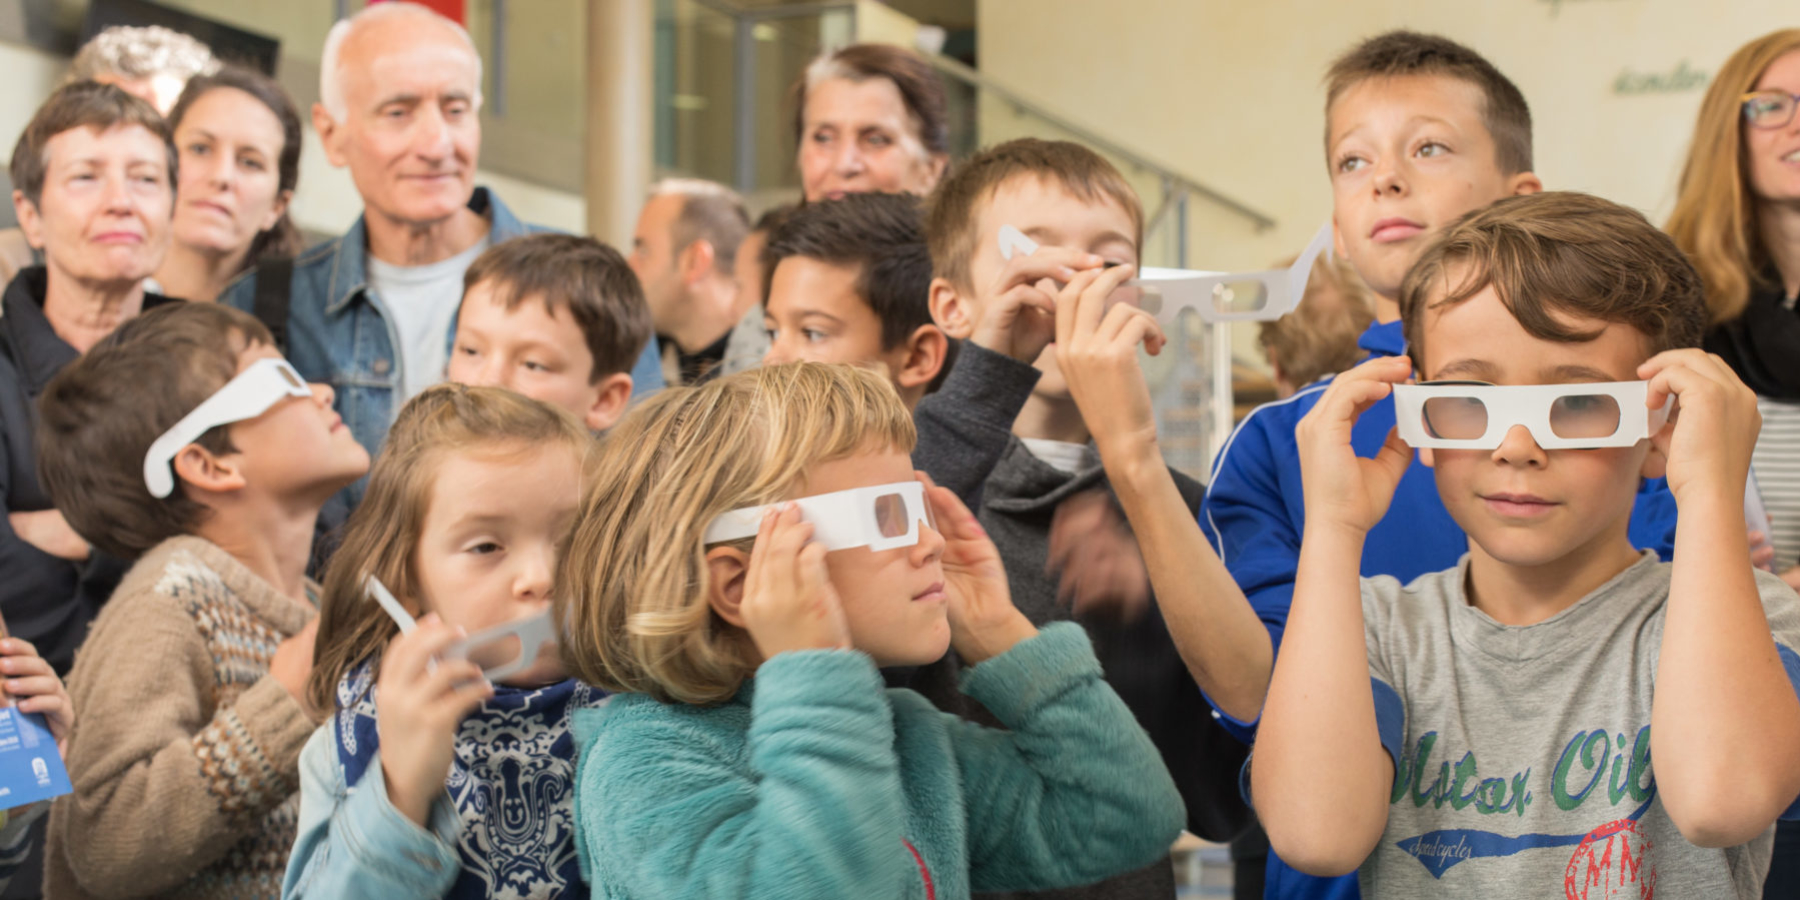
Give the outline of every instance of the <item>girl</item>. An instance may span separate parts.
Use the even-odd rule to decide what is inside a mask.
[[[311,702],[336,713],[301,753],[302,796],[298,838],[285,876],[284,898],[552,898],[582,894],[572,830],[570,712],[599,704],[604,694],[568,679],[549,653],[491,685],[482,668],[496,676],[531,660],[532,642],[510,638],[508,652],[459,651],[458,640],[487,629],[536,624],[546,612],[558,547],[575,513],[583,458],[592,441],[576,421],[548,406],[502,389],[444,385],[427,390],[403,408],[327,573],[315,664],[308,686]],[[372,577],[408,607],[398,623],[364,589]]]
[[[916,480],[909,459],[914,425],[885,377],[849,367],[803,363],[755,370],[654,397],[614,432],[584,499],[553,607],[565,663],[580,680],[629,694],[575,717],[581,757],[576,786],[577,838],[596,897],[963,898],[972,892],[1075,885],[1148,864],[1165,853],[1182,824],[1182,803],[1152,744],[1105,682],[1080,626],[1052,624],[1040,633],[1013,607],[995,547],[952,492]],[[973,667],[962,686],[1012,730],[990,730],[939,712],[912,690],[883,690],[877,666],[924,665],[952,647]]]

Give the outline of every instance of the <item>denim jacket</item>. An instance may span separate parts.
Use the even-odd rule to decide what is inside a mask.
[[[293,262],[286,357],[307,380],[329,384],[336,393],[335,408],[356,438],[373,455],[377,453],[397,412],[401,373],[394,349],[398,337],[381,299],[368,283],[367,233],[364,218],[360,217],[342,237],[309,248]],[[488,188],[476,187],[468,207],[491,221],[490,241],[494,243],[547,229],[522,223]],[[658,347],[653,337],[633,369],[634,396],[662,387]],[[227,288],[220,300],[239,309],[254,313],[257,274],[253,269]],[[363,480],[348,490],[352,506],[361,499]]]

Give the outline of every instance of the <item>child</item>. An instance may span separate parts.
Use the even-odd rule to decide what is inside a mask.
[[[327,576],[315,669],[307,687],[310,701],[336,713],[301,752],[301,825],[281,894],[287,898],[432,897],[474,898],[586,896],[578,875],[570,801],[573,749],[568,724],[571,711],[598,704],[604,694],[569,679],[551,656],[528,657],[536,642],[522,636],[492,642],[493,653],[449,653],[457,640],[493,627],[543,625],[558,549],[576,510],[581,466],[592,440],[577,422],[554,408],[504,390],[444,385],[428,389],[404,407],[373,470],[368,495],[349,522],[345,541]],[[409,633],[371,595],[371,576],[405,604],[404,621],[423,616]],[[531,665],[490,685],[484,673]]]
[[[265,327],[247,314],[213,303],[159,307],[125,324],[58,375],[39,402],[42,480],[77,532],[107,553],[139,559],[99,616],[76,659],[69,686],[82,720],[70,739],[66,762],[75,793],[55,800],[48,828],[46,893],[63,899],[98,896],[263,897],[274,895],[293,837],[298,753],[318,721],[303,699],[313,652],[314,587],[304,576],[316,516],[327,498],[367,472],[368,456],[334,412],[330,387],[305,384],[276,352]]]
[[[1475,51],[1441,37],[1397,30],[1365,40],[1335,60],[1326,77],[1326,156],[1333,193],[1337,248],[1375,295],[1376,319],[1358,342],[1372,357],[1394,357],[1406,351],[1396,302],[1401,278],[1432,237],[1463,214],[1509,196],[1542,190],[1532,167],[1531,114],[1518,88]],[[1291,599],[1305,518],[1301,500],[1301,475],[1294,434],[1298,421],[1319,402],[1330,382],[1320,382],[1252,412],[1237,428],[1214,463],[1199,521],[1268,632],[1262,644],[1278,653]],[[1364,546],[1361,573],[1392,575],[1404,581],[1452,566],[1468,549],[1468,541],[1440,500],[1427,469],[1415,462],[1400,481],[1389,515],[1374,525]],[[1666,558],[1672,550],[1674,503],[1661,479],[1645,479],[1631,515],[1631,544],[1655,549]],[[1286,898],[1355,898],[1353,882],[1324,886],[1270,860],[1268,896]],[[1358,420],[1351,439],[1359,455],[1374,456],[1394,424],[1391,401],[1383,398]],[[1253,738],[1268,670],[1248,704],[1210,695],[1222,722],[1246,741]],[[1209,651],[1183,644],[1188,659],[1205,664],[1214,658]]]
[[[1742,496],[1759,420],[1753,395],[1722,362],[1695,349],[1707,320],[1697,274],[1671,241],[1635,212],[1580,193],[1506,199],[1449,227],[1407,275],[1398,294],[1412,356],[1371,360],[1336,380],[1301,424],[1298,439],[1309,517],[1289,631],[1276,667],[1251,769],[1252,796],[1277,852],[1303,870],[1333,875],[1357,867],[1367,897],[1585,896],[1589,888],[1641,896],[1760,898],[1774,821],[1800,795],[1799,598],[1776,577],[1747,566]],[[1405,584],[1387,575],[1357,583],[1365,534],[1383,515],[1411,452],[1393,435],[1373,460],[1356,456],[1349,434],[1372,401],[1404,389],[1426,399],[1395,403],[1453,518],[1472,541],[1463,563]],[[1666,475],[1681,512],[1674,564],[1634,548],[1626,530],[1639,479]],[[1528,399],[1453,378],[1562,389]],[[1390,388],[1409,377],[1446,387]],[[1667,424],[1655,410],[1678,405]]]
[[[900,194],[861,193],[799,207],[774,229],[762,254],[768,278],[763,320],[771,342],[763,363],[772,365],[800,360],[881,365],[911,411],[946,367],[949,344],[942,330],[932,322],[928,301],[932,265],[916,197]]]
[[[632,394],[632,369],[650,336],[650,320],[641,285],[620,253],[590,237],[543,233],[510,239],[483,252],[464,275],[465,291],[447,371],[448,380],[460,384],[502,386],[568,411],[595,433],[606,430],[623,412]]]
[[[800,363],[756,370],[654,398],[624,420],[585,495],[554,608],[564,659],[578,678],[622,693],[602,710],[578,713],[577,821],[585,869],[597,896],[763,898],[968,897],[971,892],[1087,883],[1163,856],[1180,827],[1180,801],[1153,747],[1103,680],[1085,635],[1071,624],[1034,628],[1011,604],[998,552],[951,491],[917,481],[910,460],[913,423],[885,379],[864,369]],[[1011,729],[987,729],[939,712],[910,690],[883,690],[877,666],[922,664],[952,647],[975,667],[963,684]]]
[[[1276,321],[1260,323],[1258,340],[1271,367],[1277,400],[1289,397],[1305,386],[1354,366],[1364,353],[1357,345],[1359,336],[1373,323],[1374,311],[1370,293],[1347,261],[1342,257],[1316,260],[1303,295],[1296,308]],[[1279,267],[1293,264],[1292,258]]]

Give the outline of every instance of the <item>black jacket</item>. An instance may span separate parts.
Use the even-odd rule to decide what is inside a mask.
[[[80,354],[54,332],[42,309],[48,276],[42,265],[22,269],[0,296],[0,512],[31,512],[54,508],[38,480],[35,448],[36,400],[53,377]],[[12,634],[33,643],[59,674],[66,675],[89,625],[128,567],[128,563],[94,550],[87,563],[76,563],[47,554],[19,538],[4,515],[0,515],[0,613]],[[145,295],[144,308],[171,301],[158,295]]]

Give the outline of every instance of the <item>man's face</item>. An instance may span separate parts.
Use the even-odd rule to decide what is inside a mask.
[[[1337,246],[1377,295],[1396,299],[1401,281],[1435,233],[1466,213],[1513,194],[1542,189],[1530,172],[1506,176],[1499,168],[1494,140],[1482,119],[1487,99],[1473,83],[1445,76],[1409,75],[1367,79],[1346,90],[1329,109],[1327,155],[1333,191]]]
[[[968,267],[973,285],[985,286],[997,278],[1004,264],[998,248],[998,229],[1011,224],[1042,246],[1066,247],[1094,254],[1109,262],[1137,265],[1138,259],[1133,218],[1122,206],[1110,200],[1091,202],[1078,197],[1053,180],[1029,175],[1014,178],[999,185],[987,206],[977,216],[977,246]],[[1064,400],[1070,393],[1057,367],[1054,342],[1041,353],[1034,366],[1044,373],[1033,393],[1049,399]],[[1113,294],[1112,302],[1126,301],[1133,292],[1127,288]]]
[[[1659,475],[1648,439],[1632,447],[1543,450],[1523,425],[1514,426],[1495,450],[1421,449],[1421,460],[1432,467],[1446,509],[1471,538],[1472,549],[1509,565],[1539,567],[1582,553],[1593,558],[1613,544],[1624,540],[1640,477]],[[1489,286],[1466,301],[1425,310],[1422,352],[1414,351],[1420,380],[1470,380],[1502,385],[1533,385],[1637,380],[1636,367],[1650,356],[1649,338],[1629,325],[1557,314],[1565,323],[1579,330],[1599,330],[1595,340],[1576,343],[1550,341],[1529,334]]]
[[[372,22],[350,35],[340,50],[340,82],[346,106],[343,122],[333,121],[324,107],[315,107],[314,118],[332,165],[347,166],[368,211],[397,222],[422,225],[443,221],[464,208],[472,194],[480,143],[478,62],[463,38],[447,25],[409,16]]]
[[[633,235],[632,249],[627,261],[641,282],[652,317],[654,329],[661,334],[671,334],[676,324],[675,317],[680,315],[679,300],[681,280],[677,267],[672,231],[684,205],[684,198],[674,195],[652,197],[642,210]]]

